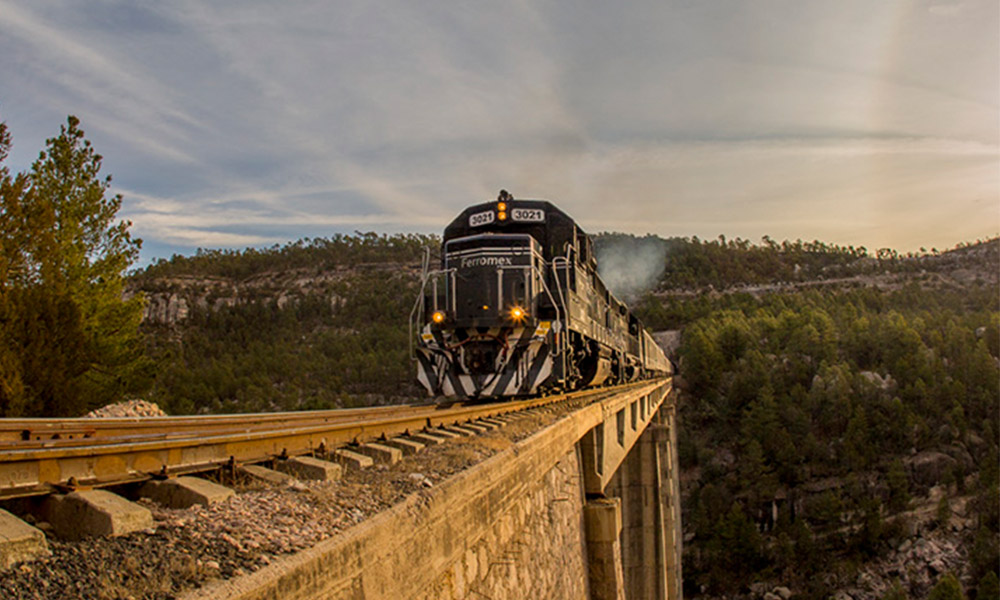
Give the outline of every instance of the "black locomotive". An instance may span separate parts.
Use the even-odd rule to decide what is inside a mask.
[[[496,201],[467,207],[444,231],[440,269],[431,270],[425,260],[420,296],[411,315],[411,324],[419,328],[417,341],[418,379],[431,395],[466,397],[525,396],[551,389],[573,389],[671,374],[671,364],[636,317],[610,293],[599,276],[591,238],[566,214],[547,201],[515,199],[503,190]]]

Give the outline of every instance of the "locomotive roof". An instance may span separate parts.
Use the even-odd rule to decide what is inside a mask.
[[[544,211],[546,221],[539,223],[525,223],[512,220],[500,221],[494,221],[484,226],[470,226],[470,219],[473,215],[496,210],[499,200],[472,205],[462,211],[445,229],[443,238],[447,240],[477,233],[512,231],[523,231],[534,234],[531,230],[540,226],[545,229],[564,229],[572,231],[574,226],[580,233],[585,233],[569,215],[547,200],[533,199],[510,198],[503,200],[507,205],[508,212],[514,209],[538,209]],[[545,239],[537,240],[544,245]]]

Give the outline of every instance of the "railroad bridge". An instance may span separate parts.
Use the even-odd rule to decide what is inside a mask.
[[[448,411],[414,407],[362,422],[356,415],[323,426],[313,421],[289,423],[274,415],[270,426],[221,429],[211,436],[175,434],[172,438],[132,431],[135,448],[123,450],[121,422],[79,438],[81,424],[57,423],[59,458],[28,440],[0,440],[0,497],[62,492],[44,503],[55,514],[80,492],[65,494],[73,485],[81,490],[119,480],[148,478],[159,470],[161,484],[186,473],[222,464],[249,466],[269,459],[287,464],[308,453],[334,462],[305,458],[301,469],[285,469],[305,477],[305,465],[332,464],[324,473],[369,465],[372,457],[393,456],[456,436],[497,430],[533,411],[559,412],[547,425],[496,454],[302,552],[280,558],[258,571],[186,592],[185,599],[296,599],[319,598],[370,599],[516,599],[539,598],[648,600],[681,598],[681,535],[674,399],[669,378],[545,399],[463,407]],[[0,510],[0,559],[4,559],[4,543],[25,532],[23,522],[4,530],[11,516]],[[28,425],[24,422],[2,423],[0,438]],[[175,428],[198,427],[194,418],[176,420]],[[103,434],[110,443],[97,444]],[[424,425],[418,434],[413,422]]]

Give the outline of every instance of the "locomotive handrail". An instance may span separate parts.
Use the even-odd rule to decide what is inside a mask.
[[[413,308],[410,315],[408,343],[410,359],[415,359],[414,349],[414,325],[418,320],[422,321],[423,309],[425,297],[426,285],[428,281],[441,275],[449,275],[454,278],[455,268],[448,269],[440,269],[432,271],[425,271],[422,277],[421,288]],[[452,294],[454,297],[454,285],[453,281],[451,285]],[[453,296],[452,305],[456,303]],[[435,287],[435,301],[437,296]]]
[[[408,340],[409,359],[415,360],[413,331],[415,320],[420,318],[424,301],[424,293],[429,274],[430,252],[430,248],[425,245],[421,265],[421,288],[410,313],[408,327],[409,331]]]
[[[567,275],[567,284],[568,282],[568,277],[570,266],[569,251],[567,251],[567,257],[554,257],[552,261],[553,273],[555,276],[556,285],[558,290],[560,299],[563,305],[564,312],[567,316],[568,321],[568,308],[566,305],[565,295],[562,288],[561,282],[559,279],[557,270],[557,262],[564,261]]]
[[[564,325],[566,329],[566,334],[559,336],[559,342],[558,346],[562,363],[562,371],[564,374],[564,380],[568,381],[566,373],[567,371],[567,360],[569,337],[569,313],[565,295],[563,290],[559,276],[557,263],[561,261],[565,263],[564,269],[567,275],[567,285],[570,271],[570,256],[573,248],[569,247],[565,257],[554,257],[552,261],[552,268],[553,274],[565,316]]]

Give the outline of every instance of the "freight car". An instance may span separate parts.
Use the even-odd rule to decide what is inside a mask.
[[[598,274],[592,240],[569,216],[548,201],[516,199],[503,190],[496,201],[467,207],[444,231],[440,267],[432,269],[425,258],[421,290],[410,316],[419,381],[432,396],[477,397],[527,396],[550,390],[568,390],[605,384],[614,384],[671,374],[672,365],[639,320],[608,289]]]

